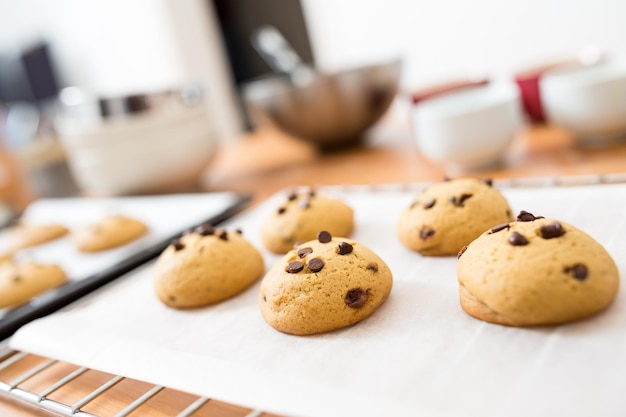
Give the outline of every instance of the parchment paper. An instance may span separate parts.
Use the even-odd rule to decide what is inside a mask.
[[[152,265],[147,265],[96,295],[67,310],[36,321],[22,328],[10,342],[14,348],[266,411],[299,416],[388,416],[409,415],[432,416],[614,416],[626,414],[626,303],[623,287],[610,309],[588,320],[561,326],[522,329],[484,323],[466,315],[459,306],[455,271],[456,258],[427,258],[403,248],[396,238],[395,227],[400,212],[411,201],[415,189],[376,188],[327,189],[355,208],[357,227],[353,238],[377,252],[389,264],[394,275],[394,286],[388,301],[370,318],[349,328],[318,336],[298,337],[279,333],[264,323],[257,306],[258,284],[236,297],[218,305],[191,311],[178,311],[167,308],[156,299],[152,287]],[[622,281],[626,270],[626,185],[602,185],[579,187],[502,189],[515,211],[523,210],[572,223],[600,241],[617,261]],[[283,193],[231,221],[231,227],[241,227],[248,238],[263,251],[268,267],[279,258],[262,250],[259,237],[261,220],[286,197]]]

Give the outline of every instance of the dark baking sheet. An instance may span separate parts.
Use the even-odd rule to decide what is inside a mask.
[[[187,227],[160,240],[155,244],[131,254],[122,260],[104,269],[79,280],[73,280],[58,288],[47,292],[41,296],[33,299],[29,303],[7,311],[0,320],[0,341],[8,338],[23,325],[52,313],[105,285],[143,264],[157,257],[169,244],[172,240],[180,236]],[[219,225],[244,209],[251,199],[250,194],[235,194],[232,203],[227,205],[215,214],[195,224],[208,223]]]

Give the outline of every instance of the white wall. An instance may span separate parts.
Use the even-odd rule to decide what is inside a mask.
[[[405,60],[404,86],[415,86],[477,72],[500,75],[509,74],[521,67],[556,58],[568,58],[584,47],[595,45],[619,56],[626,55],[626,1],[620,0],[304,0],[315,53],[320,67],[330,70],[371,62],[378,57],[403,56]]]

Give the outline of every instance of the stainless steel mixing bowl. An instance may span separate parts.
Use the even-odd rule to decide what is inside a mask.
[[[317,74],[310,80],[300,83],[295,83],[288,77],[273,75],[247,83],[243,88],[244,100],[253,117],[265,117],[285,132],[325,148],[337,147],[358,142],[364,132],[376,122],[388,108],[397,92],[401,65],[400,60],[387,63],[374,65],[327,75]]]

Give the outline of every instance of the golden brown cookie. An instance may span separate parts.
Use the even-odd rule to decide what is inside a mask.
[[[73,237],[78,250],[84,252],[96,252],[110,249],[121,246],[137,239],[145,234],[148,230],[147,226],[139,220],[129,217],[121,215],[109,215],[90,225],[82,229],[75,231]]]
[[[619,278],[617,266],[606,250],[590,236],[565,222],[538,217],[526,212],[521,212],[517,221],[496,226],[485,232],[460,253],[457,268],[457,275],[460,286],[460,301],[463,308],[468,314],[485,321],[514,326],[548,325],[569,322],[590,316],[606,308],[613,300],[618,290]]]
[[[65,272],[59,267],[55,265],[47,265],[32,263],[27,263],[18,265],[12,262],[4,262],[0,264],[0,308],[13,307],[24,303],[28,301],[32,298],[50,289],[57,287],[66,282],[67,278]]]
[[[486,230],[494,225],[513,220],[512,213],[508,203],[504,197],[497,189],[493,188],[490,180],[464,179],[456,179],[435,184],[418,195],[412,204],[404,210],[400,217],[397,229],[398,237],[403,245],[426,256],[437,256],[456,255],[462,247],[468,244]]]
[[[69,231],[68,228],[60,224],[32,224],[22,223],[8,230],[7,231],[8,246],[13,250],[17,250],[35,246],[54,240],[66,235]]]
[[[261,284],[259,303],[262,316],[269,325],[282,332],[297,335],[307,335],[325,332],[349,326],[370,316],[387,299],[392,287],[392,273],[383,260],[368,248],[352,240],[344,238],[332,238],[329,232],[319,232],[318,239],[303,243],[289,252],[275,265],[266,274]]]
[[[240,232],[228,232],[222,229],[215,229],[209,225],[202,225],[173,242],[161,254],[155,266],[154,287],[158,298],[166,305],[176,308],[191,308],[213,304],[232,297],[246,289],[261,277],[264,271],[264,261],[258,250],[243,237]]]
[[[349,236],[354,227],[353,210],[343,202],[317,193],[313,190],[298,192],[293,192],[289,194],[285,202],[276,209],[265,221],[262,228],[262,240],[265,247],[273,253],[283,254],[291,250],[296,243],[314,239],[320,230],[326,230],[333,235],[342,236]]]

